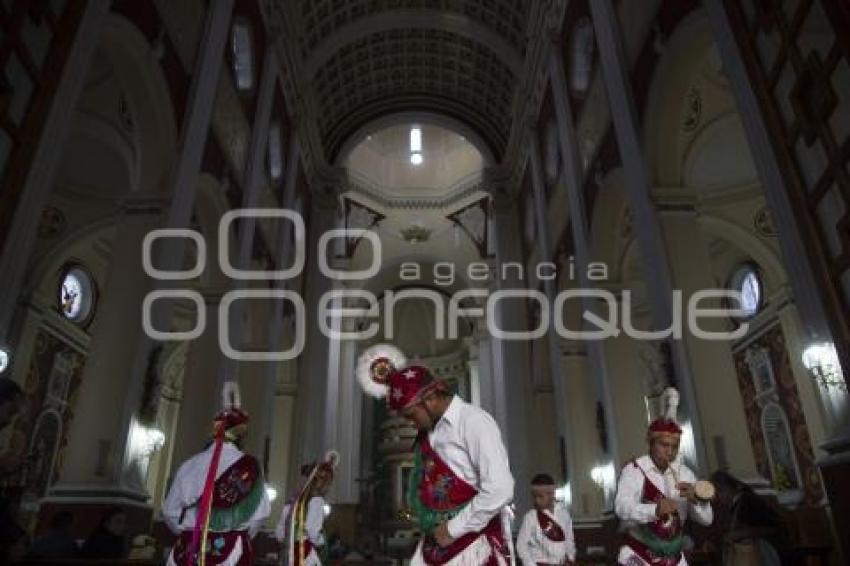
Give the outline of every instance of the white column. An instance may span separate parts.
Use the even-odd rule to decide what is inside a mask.
[[[590,231],[584,194],[584,177],[570,103],[568,86],[565,75],[562,46],[555,42],[550,60],[550,76],[557,119],[557,126],[560,150],[567,180],[568,210],[576,260],[576,269],[581,287],[590,290],[594,286],[588,277],[588,266],[591,260],[589,239]],[[619,450],[604,343],[600,340],[594,340],[587,344],[596,390],[596,397],[603,404],[606,426],[609,431],[608,446],[608,453],[617,469],[621,467],[624,456]],[[582,308],[591,313],[597,310],[597,303],[592,299],[586,296],[582,301]]]
[[[604,461],[604,454],[601,448],[596,422],[596,401],[592,385],[588,356],[581,347],[573,344],[562,344],[561,359],[566,374],[570,376],[565,385],[566,398],[556,399],[556,403],[568,404],[570,408],[570,430],[576,461],[577,475],[571,478],[571,492],[572,497],[571,514],[577,518],[600,517],[613,501],[606,501],[604,489],[591,477],[591,471],[598,466],[597,475],[607,465],[611,466],[610,471],[614,471],[613,463]],[[606,429],[609,439],[612,431]],[[613,490],[614,486],[609,484],[608,488]],[[614,491],[609,491],[609,497]]]
[[[560,340],[555,328],[555,319],[554,305],[557,292],[555,279],[543,280],[544,291],[550,306],[548,318],[549,328],[547,334],[549,370],[556,401],[556,416],[560,435],[565,446],[567,481],[572,482],[578,472],[574,443],[569,432],[570,417],[568,404],[557,401],[565,399],[565,383],[568,378],[561,367]],[[532,175],[532,183],[537,231],[537,237],[541,261],[554,261],[548,219],[544,177],[539,145],[539,136],[533,131],[529,133],[530,147],[529,156]]]
[[[267,405],[257,424],[259,430],[263,430],[270,443],[281,436],[275,428],[273,424],[276,419],[274,412],[279,366],[280,362],[267,362],[264,369]],[[300,147],[296,134],[290,136],[289,152],[286,161],[286,177],[283,192],[282,204],[284,209],[292,209],[296,191],[300,157]],[[295,243],[290,240],[291,229],[287,221],[279,220],[274,231],[276,235],[273,244],[273,255],[277,269],[286,269],[293,260]],[[274,303],[272,315],[269,322],[267,351],[272,352],[287,349],[292,345],[283,346],[286,324],[297,324],[291,319],[287,322],[284,315],[284,302],[280,300]],[[279,280],[274,282],[274,289],[285,290],[289,285],[289,281]],[[298,358],[287,362],[298,368]]]
[[[273,52],[267,52],[259,88],[258,99],[251,139],[242,179],[243,194],[242,209],[256,208],[264,182],[264,167],[270,120],[277,76],[277,60]],[[257,226],[256,218],[251,215],[241,218],[238,239],[238,254],[235,266],[238,270],[249,268]],[[234,340],[244,334],[244,314],[246,306],[243,299],[232,304],[228,320],[228,330],[230,338]],[[219,372],[219,383],[230,381],[238,382],[239,362],[224,355]],[[231,289],[240,290],[249,287],[249,281],[238,279],[231,282]],[[243,345],[237,343],[236,348],[240,350]]]
[[[501,362],[501,355],[496,355],[494,341],[481,325],[476,325],[476,330],[474,334],[478,352],[477,367],[479,375],[479,401],[482,408],[492,415],[503,431],[507,430],[507,419],[506,410],[503,404],[504,396],[500,400],[497,394],[497,381],[501,384],[504,373],[503,364],[499,364],[497,377],[497,368],[494,367],[497,361]]]
[[[339,399],[337,431],[338,445],[335,447],[342,457],[334,480],[335,502],[355,504],[359,501],[359,487],[356,480],[360,477],[361,427],[363,400],[363,392],[357,381],[355,374],[357,359],[358,341],[346,340],[341,343],[341,361],[339,371]],[[347,333],[356,331],[356,319],[347,318],[342,321],[342,330]]]
[[[314,201],[309,228],[310,236],[307,251],[308,263],[306,307],[307,317],[307,341],[299,370],[298,399],[299,416],[296,423],[296,437],[298,441],[298,452],[300,459],[306,461],[322,457],[325,451],[333,447],[336,430],[336,418],[335,411],[338,404],[337,387],[337,370],[339,362],[339,341],[331,340],[321,331],[317,322],[319,301],[322,295],[333,288],[333,281],[320,272],[318,265],[317,246],[320,236],[327,231],[336,227],[337,219],[337,203],[328,198],[324,203],[318,196]]]
[[[709,442],[705,447],[708,469],[716,469],[721,459],[715,452],[714,438],[722,437],[731,459],[731,471],[738,477],[751,477],[757,473],[750,438],[739,433],[748,428],[729,341],[704,340],[687,333],[682,340],[693,363],[692,372],[695,390],[705,435]],[[676,189],[677,202],[672,206],[659,202],[659,217],[666,244],[666,251],[670,260],[672,277],[677,288],[682,290],[684,302],[688,301],[695,293],[714,286],[714,276],[707,243],[700,227],[696,210],[681,201],[682,188]],[[712,332],[724,332],[728,330],[726,319],[703,319],[698,323],[701,329]],[[701,307],[723,308],[720,300],[701,302]]]
[[[6,235],[0,259],[0,287],[3,291],[0,295],[0,344],[6,341],[23,282],[29,265],[29,261],[37,236],[37,230],[42,211],[53,189],[56,168],[70,133],[76,107],[87,78],[94,53],[101,39],[104,26],[111,4],[111,0],[89,0],[86,4],[55,93],[15,210],[11,224]]]
[[[184,370],[181,405],[178,417],[171,464],[172,474],[187,459],[201,450],[212,435],[213,418],[220,407],[221,402],[216,376],[220,361],[220,349],[218,341],[218,320],[219,296],[206,296],[207,326],[202,335],[189,345]]]
[[[625,185],[627,201],[634,218],[634,230],[642,259],[643,273],[652,306],[654,328],[659,329],[669,328],[673,319],[673,287],[670,270],[656,213],[651,197],[648,172],[639,138],[639,121],[633,97],[629,68],[619,22],[611,0],[598,0],[589,3],[600,53],[602,71],[618,144],[619,152],[625,172]],[[705,442],[691,372],[691,364],[684,342],[680,340],[670,340],[673,365],[682,397],[681,412],[689,417],[692,425],[696,450],[695,466],[698,471],[706,472]]]
[[[531,480],[530,469],[528,423],[529,399],[529,378],[527,374],[529,349],[526,340],[501,340],[491,336],[489,351],[483,343],[479,343],[479,359],[481,379],[482,406],[485,402],[484,392],[489,387],[493,388],[496,404],[505,415],[502,427],[503,436],[510,456],[512,471],[516,482],[515,499],[518,508],[527,508],[530,504],[527,486]],[[491,293],[498,289],[521,289],[525,287],[512,271],[507,279],[503,279],[500,267],[503,263],[516,261],[522,263],[522,256],[520,248],[521,234],[517,209],[513,203],[499,197],[494,200],[496,247],[495,273],[490,283]],[[523,302],[517,299],[499,301],[495,321],[498,327],[507,330],[520,330],[526,328]]]
[[[479,359],[480,351],[475,337],[470,337],[465,339],[468,352],[467,370],[469,375],[470,397],[470,403],[481,408],[481,387],[479,371]]]
[[[205,27],[194,69],[188,98],[186,116],[180,142],[180,152],[169,183],[171,200],[162,225],[166,229],[185,228],[190,224],[194,204],[201,161],[208,136],[213,107],[218,89],[218,79],[224,60],[224,49],[228,36],[234,0],[222,0],[211,3],[206,18]],[[144,482],[138,475],[129,441],[129,432],[139,405],[148,358],[154,342],[142,331],[135,347],[132,368],[128,376],[128,393],[124,396],[122,421],[117,428],[116,454],[113,475],[129,488],[144,492]],[[159,253],[155,253],[154,264],[158,269],[173,271],[182,269],[186,246],[185,238],[172,238],[159,248]],[[153,328],[161,330],[169,328],[175,301],[161,300],[153,304],[151,316]],[[153,281],[153,289],[163,289],[162,281]]]

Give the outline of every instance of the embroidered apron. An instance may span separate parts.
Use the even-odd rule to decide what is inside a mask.
[[[683,537],[683,527],[681,519],[678,514],[674,514],[669,517],[660,518],[648,524],[638,526],[626,535],[626,544],[642,559],[653,566],[675,566],[682,559]],[[644,482],[642,490],[641,503],[647,504],[660,502],[665,496],[648,477],[643,469],[638,466],[636,460],[631,462],[644,476]]]
[[[427,437],[427,433],[420,433],[416,441],[414,467],[408,491],[408,502],[419,520],[420,527],[426,534],[423,538],[422,553],[424,561],[428,564],[437,565],[444,564],[460,554],[481,536],[485,536],[493,550],[491,556],[483,563],[487,566],[499,564],[495,553],[501,553],[506,559],[509,551],[502,532],[500,516],[495,516],[482,531],[464,535],[445,548],[440,547],[430,533],[440,524],[456,516],[477,494],[477,490],[455,474],[433,449]]]
[[[250,537],[246,530],[238,529],[251,518],[262,500],[263,486],[259,465],[256,459],[248,455],[243,455],[219,476],[214,485],[213,497],[209,523],[209,536],[204,549],[206,565],[213,566],[226,564],[244,566],[254,563]],[[192,530],[184,530],[175,543],[172,556],[177,564],[185,564],[186,556],[192,537]],[[237,547],[241,548],[241,554],[234,563],[231,555]]]

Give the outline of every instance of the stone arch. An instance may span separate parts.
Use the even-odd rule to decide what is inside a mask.
[[[649,89],[645,111],[643,137],[652,186],[672,187],[683,185],[686,156],[696,140],[718,119],[727,115],[737,115],[737,109],[730,88],[722,71],[719,57],[705,12],[698,8],[682,20],[665,43]]]
[[[715,238],[723,240],[732,246],[740,250],[759,265],[762,269],[766,286],[770,288],[774,288],[784,285],[787,281],[787,274],[783,266],[781,257],[749,230],[733,222],[714,215],[703,214],[699,218],[699,224],[705,232]]]
[[[108,19],[103,38],[93,60],[84,90],[78,103],[69,141],[66,145],[59,160],[58,187],[64,191],[100,200],[125,198],[131,195],[151,195],[168,190],[167,180],[177,144],[178,134],[174,111],[166,80],[146,38],[136,26],[121,16],[112,13]]]

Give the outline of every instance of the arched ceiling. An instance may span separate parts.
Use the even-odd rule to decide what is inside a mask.
[[[466,123],[482,137],[497,158],[505,153],[513,129],[514,104],[518,87],[522,84],[529,37],[533,37],[531,21],[533,1],[523,0],[277,0],[278,11],[287,21],[286,29],[293,33],[286,43],[290,61],[297,60],[300,96],[310,107],[310,114],[325,159],[332,164],[348,138],[367,123],[393,112],[428,111],[442,114]]]
[[[332,156],[347,136],[365,121],[379,116],[400,103],[419,109],[453,108],[486,137],[491,145],[501,149],[509,136],[513,88],[516,82],[514,74],[491,50],[472,40],[454,33],[438,30],[403,29],[371,34],[337,51],[312,79],[319,108],[319,130],[327,155]]]

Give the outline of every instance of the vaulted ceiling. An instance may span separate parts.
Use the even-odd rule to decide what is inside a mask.
[[[414,111],[438,113],[466,124],[478,133],[498,160],[506,152],[515,126],[516,102],[528,94],[518,92],[527,74],[530,39],[539,36],[540,22],[561,3],[556,0],[267,0],[266,5],[285,37],[280,38],[291,73],[295,98],[303,106],[296,111],[312,123],[317,145],[327,163],[336,163],[348,138],[365,125],[388,114]]]

